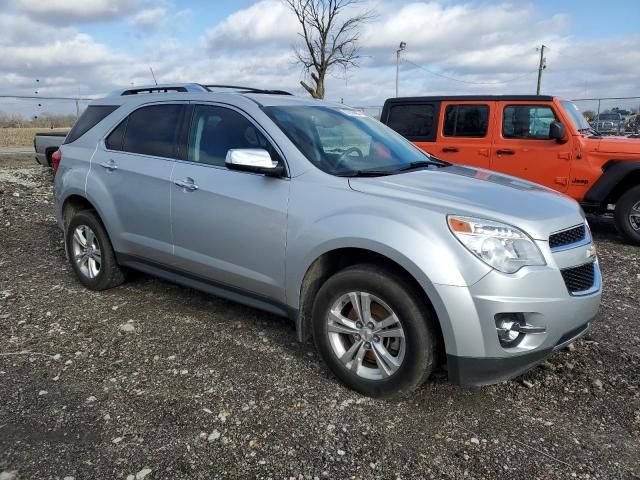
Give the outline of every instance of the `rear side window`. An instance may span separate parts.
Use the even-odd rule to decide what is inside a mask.
[[[110,106],[99,106],[89,106],[78,119],[67,136],[64,143],[67,144],[75,141],[91,129],[97,124],[118,108],[118,106],[108,105]]]
[[[449,137],[486,137],[488,127],[489,105],[447,105],[445,112],[445,116],[443,130],[443,135]]]
[[[435,140],[434,118],[435,106],[432,104],[407,104],[405,105],[393,105],[390,109],[387,119],[387,125],[400,134],[410,140],[418,141],[423,140]]]
[[[546,140],[550,139],[549,134],[550,124],[556,120],[555,114],[551,108],[547,106],[533,105],[511,105],[505,107],[503,113],[503,125],[502,130],[503,138],[508,139],[523,139]]]
[[[161,105],[153,105],[140,108],[129,115],[124,134],[123,151],[161,157],[170,158],[174,157],[174,151],[180,128],[180,123],[183,106],[179,104],[165,104]],[[114,143],[118,138],[114,137]]]

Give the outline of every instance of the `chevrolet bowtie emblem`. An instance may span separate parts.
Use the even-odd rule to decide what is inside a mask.
[[[587,259],[588,258],[595,258],[596,256],[596,249],[595,245],[591,245],[591,246],[586,252]]]

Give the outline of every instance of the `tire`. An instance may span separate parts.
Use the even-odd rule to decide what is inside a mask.
[[[437,336],[434,330],[435,321],[429,309],[407,281],[392,272],[374,265],[363,264],[347,268],[330,277],[320,289],[314,302],[312,319],[314,343],[327,366],[343,384],[365,395],[378,398],[401,398],[412,392],[426,380],[433,370]],[[354,293],[360,306],[370,305],[371,316],[361,315],[375,322],[373,330],[366,323],[359,328],[355,320],[359,318],[352,301]],[[403,338],[397,336],[398,326],[403,331]],[[386,362],[382,358],[391,358],[394,362]],[[395,315],[396,323],[388,311]],[[380,322],[386,318],[387,326]],[[336,317],[334,312],[339,312],[340,316]],[[363,345],[365,353],[361,356]]]
[[[640,185],[629,190],[618,199],[615,209],[615,220],[617,228],[627,243],[636,245],[640,245]]]
[[[70,264],[79,281],[90,290],[100,291],[115,287],[123,283],[125,279],[122,269],[118,266],[111,243],[104,227],[94,211],[85,210],[75,214],[67,226],[65,233],[65,247]]]

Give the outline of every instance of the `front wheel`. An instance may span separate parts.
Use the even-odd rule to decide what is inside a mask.
[[[640,186],[636,186],[628,191],[619,198],[616,204],[615,211],[615,219],[617,228],[626,241],[631,244],[640,245]]]
[[[357,265],[341,271],[329,278],[321,288],[314,303],[313,314],[314,342],[323,359],[333,373],[347,386],[365,395],[382,398],[401,397],[415,390],[430,374],[433,368],[436,336],[433,329],[434,321],[426,306],[412,286],[401,277],[374,265]]]

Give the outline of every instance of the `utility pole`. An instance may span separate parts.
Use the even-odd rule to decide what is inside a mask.
[[[396,75],[395,96],[396,98],[399,97],[399,73],[400,57],[401,53],[406,47],[406,42],[402,41],[401,41],[398,49],[396,52],[397,55],[396,60]]]
[[[538,72],[537,87],[536,94],[540,96],[540,94],[542,75],[543,70],[546,68],[546,60],[544,57],[544,51],[546,47],[544,43],[539,50],[540,50],[540,58]]]

